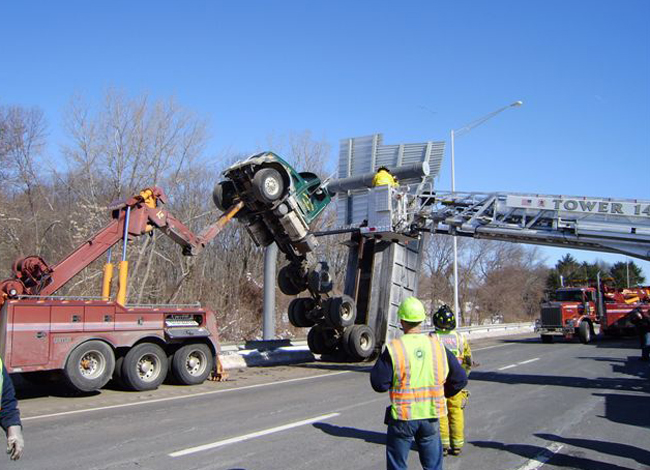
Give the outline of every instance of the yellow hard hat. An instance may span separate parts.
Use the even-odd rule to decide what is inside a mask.
[[[417,322],[421,322],[425,320],[426,315],[424,306],[421,301],[414,297],[409,297],[402,301],[398,309],[398,315],[399,319],[404,321],[416,323]]]

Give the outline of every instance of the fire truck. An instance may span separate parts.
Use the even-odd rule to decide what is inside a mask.
[[[99,390],[115,375],[127,389],[148,390],[157,388],[165,379],[170,369],[176,382],[182,384],[201,384],[211,373],[220,374],[218,330],[213,312],[198,305],[130,305],[126,304],[128,274],[127,241],[159,229],[182,247],[184,256],[196,256],[238,212],[242,205],[235,205],[197,236],[165,209],[166,197],[161,188],[153,187],[144,190],[134,197],[110,205],[111,222],[59,262],[51,265],[38,256],[30,256],[17,260],[13,266],[13,277],[0,282],[0,351],[9,373],[22,373],[27,379],[40,379],[46,371],[60,373],[71,388],[83,392]],[[101,297],[56,296],[57,291],[106,252],[109,260],[105,263]],[[112,248],[122,241],[122,260],[119,264],[117,298],[110,299],[114,265],[111,261]]]
[[[555,290],[552,301],[543,303],[541,309],[541,316],[536,326],[536,331],[540,333],[542,342],[551,343],[556,336],[564,336],[567,340],[576,336],[585,344],[591,341],[595,333],[595,326],[599,326],[602,333],[608,336],[614,336],[634,332],[634,326],[628,318],[633,311],[650,312],[650,287],[642,287],[618,289],[608,285],[606,281],[602,281],[598,278],[591,286],[563,287]]]

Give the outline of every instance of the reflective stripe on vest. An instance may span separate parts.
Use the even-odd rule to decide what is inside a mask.
[[[464,340],[461,334],[455,331],[436,331],[436,335],[445,347],[462,363],[463,358],[464,344]]]
[[[447,414],[443,385],[448,374],[448,368],[447,357],[443,346],[436,336],[429,336],[421,334],[408,334],[392,341],[387,347],[392,360],[394,372],[390,393],[392,415],[394,419],[405,420],[436,418]]]

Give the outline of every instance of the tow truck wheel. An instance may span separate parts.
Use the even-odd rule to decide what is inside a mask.
[[[591,328],[589,322],[585,321],[582,321],[579,326],[579,329],[578,334],[580,341],[584,344],[588,344],[591,340]]]
[[[356,317],[356,305],[353,299],[350,296],[344,295],[340,297],[335,297],[327,301],[325,305],[326,313],[326,321],[333,327],[347,327],[354,324]]]
[[[353,360],[362,360],[368,358],[373,354],[375,345],[375,336],[373,331],[368,325],[353,325],[345,329],[343,336],[343,344]]]
[[[541,341],[546,344],[549,344],[553,342],[553,336],[551,335],[541,335]]]
[[[184,385],[192,385],[204,383],[213,368],[213,360],[211,351],[207,345],[200,343],[186,345],[177,350],[172,359],[171,367],[172,373],[177,382]]]
[[[125,356],[123,361],[121,377],[124,384],[127,388],[136,391],[152,390],[157,388],[164,380],[167,374],[168,368],[168,359],[164,350],[158,345],[151,343],[142,343],[131,348]]]
[[[307,317],[307,313],[311,311],[315,307],[313,298],[297,298],[292,300],[288,308],[288,315],[290,323],[296,327],[303,328],[312,326],[316,323]]]
[[[279,171],[273,168],[263,168],[255,173],[252,183],[252,188],[256,198],[261,202],[269,204],[281,198],[284,192],[284,182]]]
[[[113,351],[110,346],[101,341],[89,341],[80,345],[72,351],[67,360],[64,370],[64,375],[69,385],[78,391],[83,392],[89,392],[99,390],[111,379],[115,365],[115,357]]]

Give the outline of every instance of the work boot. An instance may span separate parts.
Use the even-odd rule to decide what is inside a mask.
[[[459,456],[461,453],[461,448],[452,448],[448,451],[450,455]]]
[[[447,447],[443,447],[443,456],[447,456],[449,454],[449,450],[451,450]]]

